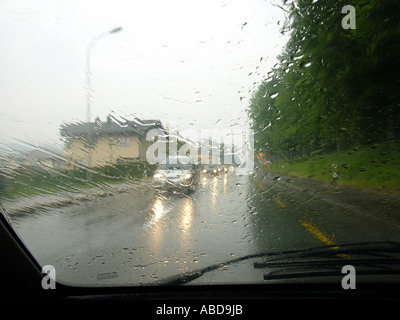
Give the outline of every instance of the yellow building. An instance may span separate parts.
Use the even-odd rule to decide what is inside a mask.
[[[155,142],[150,141],[146,141],[146,135],[149,130],[158,128],[164,130],[159,120],[141,120],[136,118],[132,121],[128,121],[122,122],[110,116],[103,123],[97,118],[95,122],[72,124],[66,124],[62,126],[60,130],[61,134],[65,139],[65,145],[64,156],[71,164],[71,169],[75,168],[77,164],[92,167],[110,165],[123,162],[146,161],[146,151],[149,145]]]

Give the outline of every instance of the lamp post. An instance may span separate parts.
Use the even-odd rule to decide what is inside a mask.
[[[109,31],[103,33],[98,36],[97,36],[91,40],[87,47],[87,71],[86,75],[87,87],[87,122],[90,122],[91,114],[91,105],[90,107],[91,101],[91,77],[90,62],[90,58],[91,52],[93,48],[97,43],[97,41],[106,36],[112,34],[117,33],[123,30],[123,28],[121,27],[117,27]]]
[[[91,51],[96,44],[98,40],[110,34],[114,34],[123,30],[122,27],[118,27],[106,32],[105,32],[94,38],[90,42],[87,47],[87,72],[86,76],[87,84],[87,122],[90,123],[91,113],[91,78],[90,61],[90,57]],[[90,167],[92,166],[92,154],[91,148],[93,147],[94,141],[93,142],[94,136],[89,125],[87,127],[88,132],[87,133],[87,142],[86,140],[88,151],[88,160],[87,166]],[[88,180],[91,181],[91,174],[89,169],[88,174]]]

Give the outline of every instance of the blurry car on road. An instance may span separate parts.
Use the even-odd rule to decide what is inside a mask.
[[[190,163],[186,163],[188,159],[182,159],[178,157],[168,158],[165,164],[160,164],[154,175],[154,187],[160,190],[180,192],[187,193],[192,192],[196,189],[199,184],[199,171],[196,164]]]
[[[219,175],[222,171],[223,170],[220,164],[215,164],[209,163],[211,164],[205,164],[203,167],[203,171],[202,169],[203,174],[214,175]]]

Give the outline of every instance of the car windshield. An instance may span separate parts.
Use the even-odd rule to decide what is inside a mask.
[[[39,265],[54,267],[58,282],[69,285],[97,287],[184,284],[268,284],[274,282],[325,282],[342,275],[342,267],[350,265],[356,269],[357,281],[394,281],[400,269],[396,254],[400,237],[400,68],[399,63],[400,1],[263,0],[231,1],[217,0],[83,1],[5,0],[0,3],[0,26],[2,30],[0,88],[0,192],[1,210]],[[189,169],[192,171],[174,176],[158,170]],[[175,163],[165,159],[184,159]]]

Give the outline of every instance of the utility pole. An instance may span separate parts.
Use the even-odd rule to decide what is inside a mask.
[[[89,124],[91,117],[91,72],[90,63],[91,53],[93,48],[101,38],[103,38],[108,35],[117,33],[122,31],[123,29],[122,27],[118,27],[103,33],[98,36],[94,37],[89,43],[87,47],[87,56],[86,60],[87,66],[86,78],[87,86],[86,84],[87,94],[87,121]]]
[[[89,125],[91,118],[91,72],[90,63],[91,53],[93,48],[97,43],[101,39],[108,35],[117,33],[123,30],[122,27],[117,27],[109,31],[103,33],[98,36],[94,37],[89,43],[87,47],[87,57],[86,61],[87,65],[86,79],[87,85],[86,84],[87,94],[87,130],[88,130],[87,134],[87,138],[88,160],[87,167],[92,167],[92,154],[91,150],[94,139],[93,138],[93,132],[91,132],[91,128]],[[88,179],[91,180],[90,172]]]

